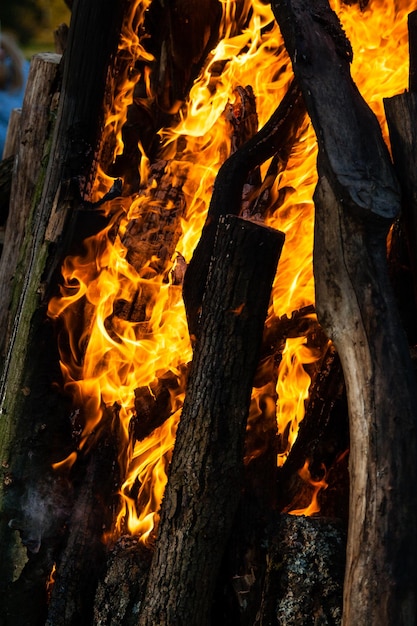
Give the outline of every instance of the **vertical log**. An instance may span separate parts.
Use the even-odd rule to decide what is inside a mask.
[[[22,249],[27,251],[22,267],[23,283],[18,291],[11,338],[8,343],[0,392],[1,437],[0,442],[1,475],[0,492],[0,546],[3,557],[0,562],[0,591],[7,593],[7,584],[20,574],[16,569],[17,558],[21,566],[25,552],[16,534],[9,527],[10,507],[18,507],[19,489],[29,489],[34,480],[34,466],[41,475],[53,460],[50,449],[69,435],[70,425],[63,427],[63,415],[68,409],[65,401],[56,389],[58,359],[51,325],[46,322],[46,302],[54,270],[60,267],[68,242],[75,238],[73,208],[79,204],[80,180],[87,190],[101,131],[104,98],[109,67],[116,52],[123,16],[129,5],[127,1],[94,0],[83,2],[76,0],[73,9],[64,65],[63,83],[51,147],[40,199],[33,208],[32,228],[27,233]]]
[[[4,146],[2,159],[6,159],[10,156],[16,154],[18,150],[19,139],[20,135],[20,122],[22,110],[21,108],[17,108],[12,110],[9,120],[6,138]]]
[[[22,246],[27,228],[32,218],[33,202],[40,175],[45,146],[51,119],[53,100],[58,88],[60,55],[48,53],[34,55],[32,60],[20,119],[15,166],[13,175],[8,217],[5,234],[5,244],[0,264],[0,272],[2,279],[0,286],[0,327],[4,329],[0,341],[0,353],[7,346],[11,319],[15,318],[16,306],[11,306],[13,280],[16,290],[22,281],[22,276],[15,276],[20,256],[21,271],[25,272],[25,264],[22,258]],[[8,143],[5,148],[9,149]]]
[[[417,409],[416,386],[406,339],[401,324],[388,278],[386,262],[386,237],[390,224],[399,211],[399,188],[377,121],[359,93],[350,76],[351,50],[337,18],[325,0],[315,0],[307,4],[297,0],[272,3],[316,132],[319,145],[319,182],[314,198],[316,206],[314,265],[317,310],[320,323],[334,342],[340,356],[345,377],[350,417],[350,505],[343,624],[347,626],[367,623],[404,626],[417,623],[417,540],[415,530],[417,523],[416,460],[417,454]]]
[[[210,608],[218,571],[240,497],[243,463],[243,443],[252,385],[272,283],[283,241],[282,233],[227,215],[220,220],[202,308],[201,335],[197,341],[167,485],[161,511],[160,531],[152,564],[145,598],[139,620],[141,626],[182,624],[203,626],[210,623]]]

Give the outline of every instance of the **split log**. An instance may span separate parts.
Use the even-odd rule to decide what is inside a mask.
[[[240,495],[243,465],[243,442],[252,384],[273,279],[283,240],[282,234],[234,217],[221,218],[202,308],[201,335],[196,344],[183,411],[179,426],[166,489],[161,509],[160,529],[139,621],[140,625],[185,623],[201,626],[210,622],[210,609],[217,575]]]
[[[37,200],[35,196],[41,170],[41,165],[45,156],[44,151],[52,114],[56,114],[57,98],[57,91],[59,84],[59,65],[61,57],[55,54],[43,53],[34,56],[31,63],[20,120],[19,138],[18,142],[5,235],[6,242],[0,263],[0,272],[2,276],[0,287],[0,325],[4,330],[0,342],[0,352],[4,352],[10,333],[10,320],[13,320],[16,312],[16,305],[11,307],[13,280],[15,288],[22,283],[22,277],[15,276],[19,259],[22,273],[26,271],[26,264],[22,258],[22,246],[33,209],[33,203]]]
[[[314,198],[316,206],[314,261],[317,311],[320,323],[333,340],[341,358],[347,389],[350,418],[350,506],[343,622],[344,626],[370,623],[410,625],[416,622],[417,539],[415,531],[417,521],[416,464],[416,387],[407,344],[389,283],[386,264],[386,237],[389,227],[399,210],[399,188],[377,120],[361,97],[350,75],[351,50],[336,16],[325,1],[319,0],[306,4],[298,0],[286,0],[282,2],[273,1],[272,6],[286,43],[319,143],[318,171],[319,181]]]

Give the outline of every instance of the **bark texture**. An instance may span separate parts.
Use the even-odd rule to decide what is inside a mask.
[[[167,485],[161,511],[160,531],[151,568],[147,590],[138,624],[142,626],[184,624],[203,626],[210,623],[210,608],[220,564],[239,500],[242,483],[244,435],[252,385],[272,283],[283,240],[283,234],[231,216],[221,218],[202,308],[201,336],[196,345]]]
[[[286,0],[272,3],[319,141],[319,182],[315,197],[316,210],[314,260],[317,311],[321,324],[332,339],[340,355],[346,383],[350,417],[350,510],[343,622],[345,626],[369,623],[410,625],[416,623],[417,601],[415,581],[417,577],[417,544],[415,530],[417,519],[416,467],[417,443],[416,437],[417,409],[416,386],[407,344],[389,283],[386,264],[386,237],[390,224],[399,211],[399,188],[377,121],[360,95],[350,76],[351,50],[336,16],[325,1]]]

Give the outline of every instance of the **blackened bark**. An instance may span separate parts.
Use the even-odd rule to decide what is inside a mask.
[[[417,134],[416,130],[417,110],[417,93],[408,92],[384,100],[384,104],[390,136],[393,157],[396,170],[402,190],[402,212],[400,219],[403,225],[403,230],[407,243],[408,253],[413,280],[414,302],[417,303],[417,177],[416,173],[417,157]]]
[[[316,206],[314,265],[316,285],[316,304],[319,321],[335,344],[342,362],[347,389],[350,418],[350,512],[344,599],[343,625],[372,623],[409,625],[415,623],[417,614],[417,539],[414,531],[417,521],[416,465],[417,445],[416,435],[417,409],[416,387],[407,344],[389,283],[386,262],[386,238],[390,224],[399,211],[399,188],[377,121],[360,95],[350,76],[351,51],[337,18],[324,0],[306,3],[299,0],[272,3],[316,132],[319,146],[319,183],[314,197]]]
[[[272,283],[283,240],[283,234],[231,216],[221,218],[202,308],[201,335],[196,345],[167,485],[161,511],[160,531],[152,564],[146,595],[138,623],[142,625],[163,625],[183,623],[201,626],[210,622],[210,607],[220,564],[239,500],[242,483],[244,436],[252,385]]]
[[[268,121],[261,130],[232,155],[227,160],[220,169],[216,178],[207,218],[201,236],[189,265],[190,271],[185,274],[183,290],[190,336],[198,337],[199,328],[199,314],[211,256],[213,249],[218,219],[222,215],[228,214],[239,215],[241,210],[242,189],[249,172],[272,156],[282,151],[284,159],[288,153],[288,146],[295,138],[294,127],[298,127],[305,114],[305,108],[297,82],[293,81],[281,103]]]

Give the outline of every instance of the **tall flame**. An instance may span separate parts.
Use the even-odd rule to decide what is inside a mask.
[[[204,70],[194,84],[176,125],[160,132],[165,151],[164,156],[173,175],[181,178],[185,209],[175,255],[159,267],[151,258],[138,270],[128,261],[129,250],[123,241],[131,226],[155,201],[155,181],[141,145],[141,192],[133,197],[115,200],[111,204],[112,217],[107,229],[84,242],[84,252],[80,256],[67,258],[64,264],[62,294],[50,302],[49,315],[62,319],[66,329],[61,342],[62,370],[66,386],[83,412],[83,426],[78,448],[84,449],[101,422],[104,410],[114,408],[121,440],[121,466],[125,481],[121,489],[123,503],[117,524],[120,532],[127,527],[145,540],[152,532],[166,480],[166,470],[172,448],[184,390],[179,368],[192,358],[180,288],[171,277],[176,254],[190,261],[205,219],[216,174],[230,147],[223,113],[237,85],[251,85],[256,96],[258,117],[261,127],[281,100],[292,77],[288,58],[270,8],[260,0],[246,1],[244,11],[249,17],[245,29],[237,35],[233,26],[235,1],[222,0],[223,17],[221,41],[209,56]],[[285,232],[286,240],[280,262],[267,323],[314,303],[312,264],[314,210],[312,198],[316,180],[316,143],[312,128],[306,120],[285,170],[279,172],[271,192],[271,208],[267,221],[269,225]],[[382,99],[400,92],[407,86],[407,47],[406,14],[417,5],[417,0],[372,0],[365,10],[334,0],[333,6],[340,17],[354,50],[353,77],[366,100],[377,115],[386,136]],[[109,104],[103,143],[112,146],[114,160],[123,150],[121,131],[139,74],[134,68],[137,60],[151,61],[139,38],[149,0],[136,0],[123,27],[119,57],[124,60],[125,80]],[[286,434],[289,446],[278,459],[283,462],[296,435],[297,425],[303,418],[310,380],[303,366],[314,361],[318,356],[308,347],[305,337],[287,340],[276,389],[278,396],[278,431]],[[144,440],[132,445],[129,431],[135,413],[135,389],[151,386],[166,371],[178,378],[178,389],[172,393],[171,419]],[[140,294],[146,296],[146,322],[131,322],[114,314],[119,302],[133,302]],[[102,197],[115,180],[99,170],[92,199]],[[145,66],[143,77],[151,99],[148,71]],[[76,459],[76,452],[67,458],[68,465]],[[178,139],[182,142],[181,154],[177,153]],[[80,330],[80,315],[84,316],[84,325]],[[220,63],[223,68],[219,76],[216,70]]]

